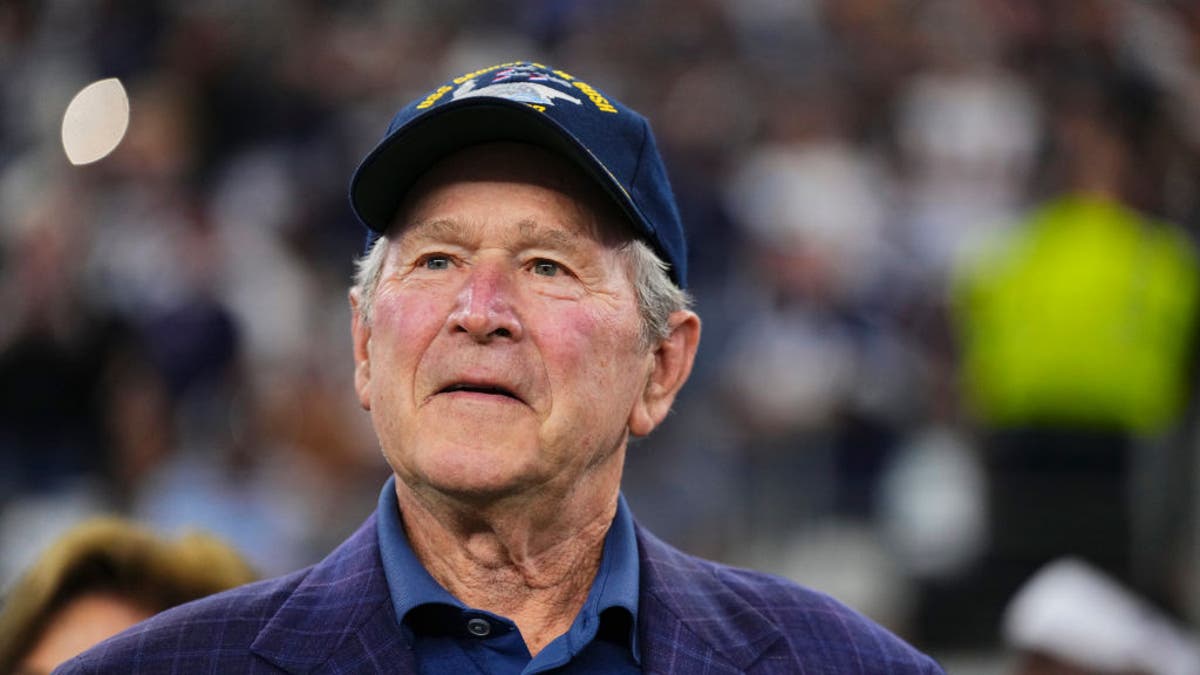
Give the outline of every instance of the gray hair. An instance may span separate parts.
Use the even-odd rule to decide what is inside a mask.
[[[642,341],[647,349],[670,335],[669,317],[673,312],[690,308],[692,304],[691,296],[671,280],[668,274],[668,265],[641,239],[632,239],[621,247],[620,254],[625,261],[635,287],[642,323]],[[375,291],[381,277],[389,241],[387,235],[381,235],[372,245],[369,251],[356,261],[354,288],[359,297],[358,311],[364,323],[370,324]]]

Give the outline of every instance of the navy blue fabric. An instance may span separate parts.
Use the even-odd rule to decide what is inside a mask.
[[[368,242],[391,226],[408,187],[438,159],[468,146],[491,141],[518,141],[536,144],[568,158],[605,189],[670,268],[671,278],[683,289],[687,283],[687,257],[685,235],[669,180],[649,124],[643,116],[569,73],[537,63],[513,62],[486,67],[452,79],[400,110],[391,121],[383,139],[364,159],[351,178],[350,201],[355,214],[369,230]]]
[[[399,628],[386,583],[373,513],[359,530],[319,564],[289,575],[245,586],[166,611],[93,648],[56,670],[59,674],[96,673],[192,674],[197,673],[418,673],[411,640]],[[829,597],[777,577],[721,565],[683,554],[635,525],[640,577],[638,636],[644,673],[690,675],[746,673],[779,675],[938,674],[944,671],[933,661],[876,624]]]
[[[638,600],[638,560],[633,521],[623,496],[619,499],[617,513],[606,537],[599,571],[585,603],[570,629],[532,658],[516,624],[505,617],[464,605],[446,590],[424,568],[407,541],[395,491],[395,480],[392,476],[381,491],[376,514],[381,557],[394,612],[412,642],[420,672],[426,674],[479,672],[489,674],[511,673],[528,675],[547,672],[570,663],[571,671],[615,674],[639,672],[635,638],[636,616]],[[488,635],[476,636],[467,628],[470,621],[487,621]]]

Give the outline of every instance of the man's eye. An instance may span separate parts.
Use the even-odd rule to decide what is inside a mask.
[[[440,255],[431,255],[426,257],[425,257],[422,263],[425,268],[432,270],[444,270],[449,268],[450,264],[450,260],[448,256]]]
[[[538,260],[533,263],[532,269],[535,274],[546,276],[556,276],[560,270],[560,266],[555,262],[547,260]]]

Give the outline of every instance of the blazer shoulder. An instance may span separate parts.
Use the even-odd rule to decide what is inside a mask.
[[[349,637],[354,632],[387,624],[391,616],[372,515],[356,532],[319,563],[284,576],[253,583],[169,609],[96,646],[58,669],[58,673],[108,673],[275,672],[279,669],[301,670],[322,663],[358,643]]]
[[[284,576],[252,583],[168,609],[99,644],[58,668],[54,674],[131,672],[131,664],[142,664],[142,672],[188,672],[190,668],[178,662],[178,656],[210,658],[219,655],[244,654],[248,663],[251,659],[250,644],[311,571],[311,567]],[[169,655],[174,665],[168,669],[161,669],[154,665],[156,661]]]
[[[688,555],[643,532],[638,541],[643,547],[644,590],[692,633],[729,657],[731,662],[750,672],[800,672],[877,673],[943,673],[938,663],[880,625],[828,595],[779,576],[726,565]]]
[[[778,627],[784,638],[764,659],[764,663],[822,662],[839,665],[836,672],[943,673],[941,667],[933,660],[884,627],[829,595],[774,575],[714,564],[714,573],[730,589]]]

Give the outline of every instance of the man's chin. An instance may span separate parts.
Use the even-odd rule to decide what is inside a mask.
[[[526,493],[542,482],[532,467],[514,466],[504,461],[489,461],[484,452],[467,460],[428,467],[423,473],[422,482],[429,488],[451,499],[475,505],[487,504],[513,498]],[[444,456],[438,460],[450,459]]]

